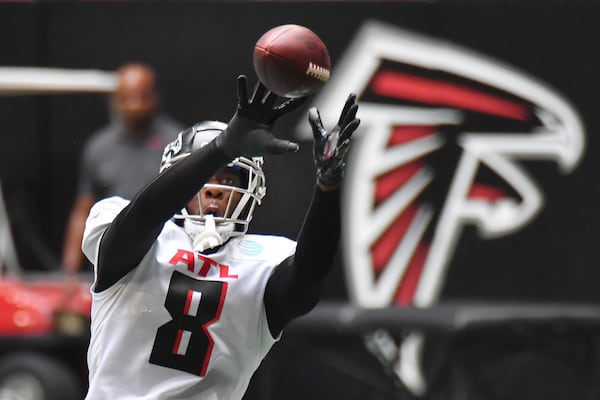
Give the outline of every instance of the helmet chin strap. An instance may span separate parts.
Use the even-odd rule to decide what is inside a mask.
[[[213,215],[206,215],[204,225],[204,230],[196,235],[193,240],[193,247],[194,251],[201,252],[218,246],[223,244],[223,239],[219,233],[217,232]]]

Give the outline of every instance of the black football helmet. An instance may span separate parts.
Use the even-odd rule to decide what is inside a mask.
[[[200,201],[200,194],[196,196],[199,206],[199,214],[191,214],[187,208],[182,209],[180,214],[175,214],[174,219],[184,220],[184,228],[193,241],[195,250],[202,251],[215,247],[223,243],[231,237],[240,236],[247,232],[255,207],[260,204],[266,193],[265,176],[262,170],[263,158],[259,157],[237,157],[225,167],[235,170],[242,179],[239,187],[219,184],[206,183],[203,188],[230,191],[229,201],[222,216],[204,215]],[[176,139],[165,147],[160,164],[160,173],[174,164],[210,142],[223,132],[228,125],[219,121],[202,121],[179,133]],[[232,199],[235,191],[240,194],[239,200],[235,205]]]

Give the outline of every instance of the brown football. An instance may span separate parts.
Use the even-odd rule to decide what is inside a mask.
[[[262,35],[256,43],[253,58],[255,72],[262,83],[274,93],[280,96],[291,98],[297,98],[306,96],[314,92],[324,84],[329,79],[331,66],[329,52],[322,40],[311,30],[303,26],[291,24],[287,24],[274,27]]]

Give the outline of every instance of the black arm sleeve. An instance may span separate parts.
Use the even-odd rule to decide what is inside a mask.
[[[340,190],[325,192],[315,188],[312,200],[299,235],[295,254],[282,262],[276,269],[266,285],[264,299],[268,323],[272,336],[276,337],[291,320],[307,313],[316,305],[320,298],[322,282],[331,269],[337,250],[340,234]]]
[[[95,291],[99,292],[111,286],[136,267],[152,245],[166,222],[186,204],[219,169],[231,161],[222,151],[218,150],[213,141],[172,166],[159,175],[139,192],[127,207],[122,210],[103,235],[99,249]]]

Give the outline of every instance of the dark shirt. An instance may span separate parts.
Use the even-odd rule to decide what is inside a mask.
[[[163,150],[166,145],[175,139],[176,135],[182,128],[178,123],[165,116],[161,115],[156,117],[144,132],[136,136],[128,135],[125,131],[125,127],[121,121],[116,121],[96,132],[85,145],[81,163],[77,194],[92,194],[94,198],[99,199],[116,195],[130,199],[146,184],[157,175]]]

